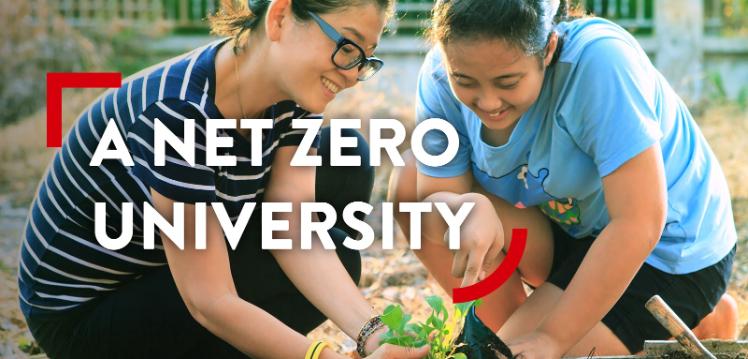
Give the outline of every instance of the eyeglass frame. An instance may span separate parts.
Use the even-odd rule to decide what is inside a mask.
[[[380,64],[376,71],[369,77],[364,79],[358,78],[359,81],[364,81],[370,78],[380,70],[384,65],[384,61],[374,56],[367,57],[365,51],[357,44],[353,41],[345,37],[341,34],[331,25],[314,12],[308,11],[308,13],[319,26],[325,35],[336,43],[336,47],[331,56],[331,62],[337,67],[343,70],[349,70],[357,66],[358,66],[359,71],[369,62]],[[353,62],[350,66],[346,67],[340,65],[335,62],[335,56],[341,48],[347,44],[351,44],[359,51],[360,55],[357,61]]]

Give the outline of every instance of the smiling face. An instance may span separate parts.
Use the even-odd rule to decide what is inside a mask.
[[[538,99],[545,73],[545,68],[550,63],[557,39],[553,36],[549,44],[548,53],[542,60],[537,57],[525,54],[522,50],[499,39],[463,39],[452,41],[441,46],[444,56],[450,84],[453,92],[458,99],[476,113],[485,127],[485,133],[501,139],[493,142],[505,142],[519,119],[532,105]]]
[[[356,84],[358,75],[358,67],[346,70],[336,67],[331,58],[337,44],[325,34],[317,23],[312,20],[304,21],[293,18],[290,7],[281,10],[287,14],[279,22],[278,34],[272,33],[272,23],[269,34],[272,41],[271,54],[275,71],[278,77],[281,90],[302,107],[314,113],[322,112],[328,103],[334,99],[337,93]],[[367,57],[372,56],[381,36],[385,24],[386,16],[385,12],[372,3],[363,5],[347,7],[337,12],[318,15],[343,36],[354,42],[364,50]],[[273,21],[271,6],[269,22]]]

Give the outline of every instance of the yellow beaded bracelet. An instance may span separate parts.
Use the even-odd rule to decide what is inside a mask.
[[[308,349],[305,356],[305,359],[319,359],[320,356],[323,350],[330,344],[324,341],[320,340],[312,343]]]

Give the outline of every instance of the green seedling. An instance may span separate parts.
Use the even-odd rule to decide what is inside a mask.
[[[425,322],[410,323],[412,316],[404,312],[399,305],[389,305],[385,310],[381,318],[388,330],[381,338],[381,343],[388,343],[401,346],[412,347],[419,347],[427,344],[431,345],[428,359],[467,359],[465,354],[456,352],[463,343],[455,343],[463,325],[465,317],[472,307],[480,302],[469,302],[456,304],[451,318],[440,296],[428,296],[426,300],[432,311],[430,315]]]

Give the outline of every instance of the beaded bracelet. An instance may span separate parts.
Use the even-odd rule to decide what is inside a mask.
[[[367,321],[363,326],[360,331],[357,338],[357,352],[361,358],[366,357],[365,344],[369,337],[376,331],[381,328],[384,324],[379,316],[375,316]]]

